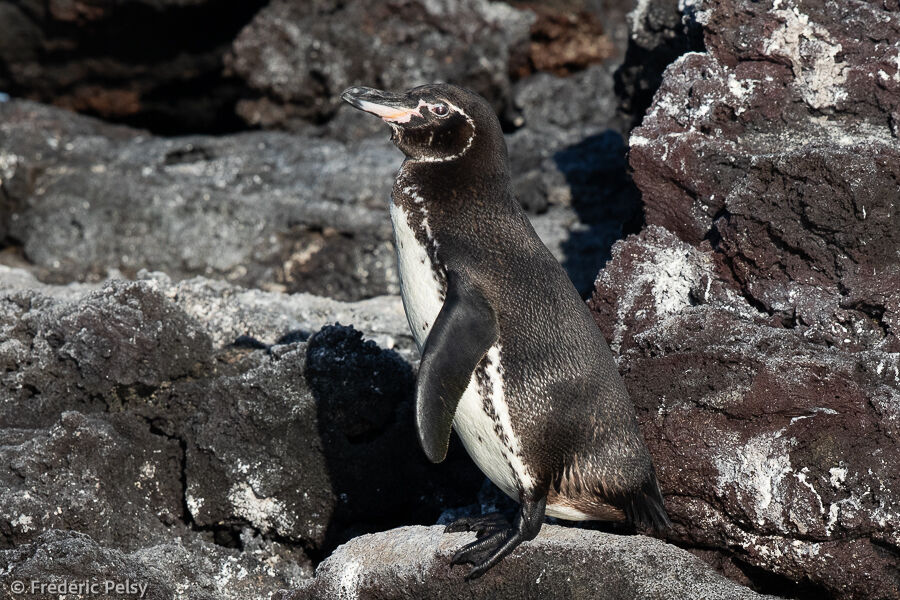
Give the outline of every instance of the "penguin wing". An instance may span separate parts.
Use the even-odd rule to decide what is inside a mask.
[[[443,305],[425,343],[416,384],[416,426],[420,442],[429,460],[438,464],[446,457],[453,418],[459,401],[468,386],[475,368],[498,338],[498,325],[493,309],[481,293],[455,273],[449,271],[447,294]]]

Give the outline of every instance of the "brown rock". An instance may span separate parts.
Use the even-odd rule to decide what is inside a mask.
[[[518,4],[522,8],[526,8],[537,15],[531,28],[528,58],[532,70],[550,72],[559,76],[567,76],[584,69],[593,64],[601,63],[615,53],[614,45],[605,34],[603,24],[598,16],[586,10],[569,10],[538,4]],[[526,71],[518,74],[522,76],[527,75]]]
[[[693,17],[703,24],[709,54],[687,53],[670,66],[650,112],[629,140],[636,184],[643,190],[647,223],[662,225],[693,245],[707,239],[724,261],[743,295],[756,307],[788,326],[809,326],[809,335],[831,345],[899,350],[900,288],[900,213],[893,207],[900,193],[900,143],[888,125],[900,102],[900,46],[882,40],[900,40],[900,26],[886,7],[808,2],[760,3],[733,1],[698,5]],[[872,35],[860,40],[857,31],[872,30]]]
[[[0,90],[9,94],[164,132],[218,130],[235,127],[234,105],[243,91],[241,83],[223,75],[223,58],[236,34],[263,4],[263,0],[212,2],[208,0],[139,0],[124,2],[109,0],[56,0],[49,2],[28,0],[0,4],[0,77]]]

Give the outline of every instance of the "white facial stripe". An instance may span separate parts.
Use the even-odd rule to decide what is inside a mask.
[[[472,133],[463,149],[458,153],[447,156],[437,156],[433,157],[425,156],[415,159],[415,162],[444,162],[457,159],[464,155],[470,148],[476,136],[476,129],[474,120],[459,107],[447,101],[446,104],[450,109],[458,113],[464,117],[470,125],[472,129]],[[428,104],[420,100],[420,106],[425,105],[430,107],[435,105]]]

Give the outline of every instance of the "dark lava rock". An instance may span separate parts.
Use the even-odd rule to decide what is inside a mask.
[[[443,534],[443,527],[406,527],[359,537],[340,548],[318,567],[315,578],[297,590],[278,594],[280,600],[337,600],[345,598],[378,598],[485,599],[555,598],[603,600],[697,598],[730,600],[767,598],[722,577],[697,558],[682,550],[654,539],[640,536],[619,536],[593,531],[545,525],[536,539],[522,545],[481,578],[470,583],[462,580],[469,567],[450,567],[450,559],[457,548],[472,538],[471,534]]]
[[[395,353],[383,350],[351,328],[331,326],[312,336],[308,342],[277,347],[265,359],[254,355],[244,361],[255,366],[232,365],[239,373],[176,386],[161,403],[169,407],[166,413],[191,414],[183,434],[187,442],[186,501],[194,522],[203,527],[248,523],[257,530],[323,550],[347,539],[352,532],[408,522],[435,522],[443,506],[472,502],[483,477],[458,448],[446,463],[433,467],[421,452],[413,428],[411,367]]]
[[[724,260],[740,289],[752,304],[786,325],[801,324],[824,343],[855,348],[881,347],[900,351],[897,329],[900,318],[900,213],[894,208],[900,193],[900,142],[889,126],[900,104],[900,46],[885,41],[900,39],[900,26],[889,9],[870,4],[838,5],[797,2],[785,6],[737,1],[697,6],[696,16],[704,24],[708,54],[687,54],[672,65],[646,119],[629,140],[636,182],[644,193],[646,222],[664,226],[692,245],[708,239]],[[859,38],[859,30],[872,31],[871,37]]]
[[[164,132],[218,130],[239,125],[233,109],[244,88],[241,81],[223,76],[223,57],[240,30],[265,3],[261,0],[231,0],[212,2],[205,0],[139,0],[124,2],[105,0],[39,2],[33,0],[0,3],[0,87],[6,93]]]
[[[695,15],[697,2],[693,0],[640,0],[628,15],[629,37],[624,59],[616,73],[616,93],[619,99],[619,108],[627,128],[640,124],[662,81],[663,72],[675,59],[687,52],[703,50],[703,39]]]
[[[62,413],[58,422],[47,429],[21,429],[4,426],[0,433],[0,504],[0,539],[5,547],[15,547],[32,540],[46,529],[65,528],[86,533],[99,542],[129,551],[159,543],[185,531],[181,522],[183,494],[181,476],[182,451],[177,442],[151,433],[147,422],[130,415],[88,416],[71,411]]]
[[[807,326],[786,328],[749,304],[729,274],[721,253],[691,246],[660,227],[650,226],[641,235],[616,244],[613,258],[599,277],[591,305],[617,356],[657,468],[668,511],[675,524],[666,536],[679,544],[717,553],[738,568],[738,574],[769,590],[846,598],[896,598],[900,585],[900,439],[900,354],[888,350],[832,346],[822,343]]]
[[[4,352],[4,393],[0,418],[0,461],[8,465],[6,480],[0,481],[0,543],[6,547],[32,541],[47,529],[72,529],[90,535],[98,544],[126,552],[142,551],[189,534],[247,552],[246,535],[279,541],[303,557],[304,549],[320,555],[354,534],[407,523],[433,523],[446,507],[474,503],[483,478],[458,445],[443,465],[431,465],[420,450],[413,427],[412,368],[398,352],[382,349],[351,327],[329,326],[310,336],[326,320],[336,316],[357,322],[364,330],[410,357],[412,344],[398,297],[379,298],[352,305],[306,295],[286,296],[199,279],[176,283],[160,273],[138,281],[111,280],[101,286],[41,284],[25,271],[1,267],[0,299],[10,337],[0,345]],[[239,331],[273,343],[255,351],[230,346]]]
[[[891,127],[900,99],[900,33],[895,4],[736,1],[691,3],[689,18],[702,28],[708,53],[686,53],[668,67],[649,112],[628,140],[635,181],[642,192],[647,223],[656,226],[616,247],[613,260],[599,276],[592,304],[599,323],[620,353],[620,366],[637,407],[675,526],[669,538],[700,551],[727,571],[765,588],[812,597],[900,598],[900,448],[896,440],[900,401],[900,221],[895,206],[900,194],[900,143]]]
[[[119,281],[87,294],[75,301],[59,300],[15,288],[0,292],[0,391],[0,427],[46,427],[55,422],[63,410],[95,411],[116,410],[125,394],[155,389],[164,383],[189,375],[196,366],[210,360],[212,353],[210,340],[194,321],[156,290],[146,284]],[[0,281],[0,291],[7,287]]]
[[[237,112],[249,123],[266,126],[293,127],[330,118],[341,104],[340,93],[349,86],[359,85],[398,90],[438,80],[464,85],[486,96],[501,113],[508,107],[510,91],[510,64],[515,54],[526,54],[533,14],[496,1],[466,0],[462,2],[406,0],[293,2],[288,0],[275,0],[259,13],[235,40],[229,66],[259,97],[240,101]]]

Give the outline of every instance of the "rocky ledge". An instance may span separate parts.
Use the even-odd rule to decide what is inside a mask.
[[[404,527],[376,534],[361,536],[340,547],[319,566],[314,577],[296,590],[275,595],[278,600],[340,600],[352,598],[428,598],[434,600],[478,599],[505,600],[524,598],[553,598],[609,600],[629,598],[652,600],[683,598],[702,598],[706,600],[760,600],[774,597],[760,595],[723,577],[701,560],[685,551],[655,539],[641,536],[623,536],[546,524],[535,540],[521,546],[482,578],[469,582],[462,580],[468,567],[451,567],[449,561],[456,549],[468,541],[471,534],[443,534],[443,527]]]

